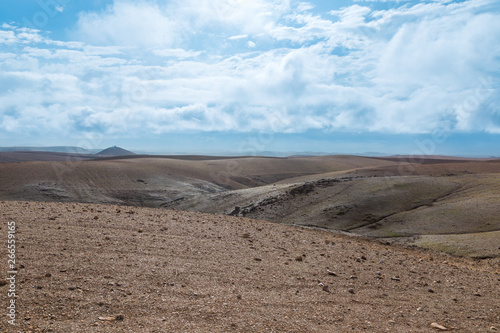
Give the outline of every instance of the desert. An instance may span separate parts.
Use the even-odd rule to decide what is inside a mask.
[[[33,0],[0,2],[0,333],[128,332],[133,333],[272,333],[419,332],[500,333],[500,0]]]
[[[32,161],[0,164],[2,232],[12,220],[16,226],[17,331],[28,332],[341,332],[351,331],[426,332],[444,330],[463,332],[493,332],[499,329],[500,241],[499,220],[497,215],[500,165],[496,159],[429,159],[428,163],[412,163],[408,160],[343,156],[275,158],[261,157],[211,157],[127,156],[76,161],[38,161],[35,154]],[[3,330],[12,331],[5,314]]]

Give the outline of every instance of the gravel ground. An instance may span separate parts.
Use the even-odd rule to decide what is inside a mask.
[[[445,329],[458,332],[500,332],[500,268],[497,263],[455,257],[424,250],[406,248],[332,233],[234,217],[110,205],[28,202],[0,202],[0,229],[3,258],[1,274],[7,276],[7,244],[9,223],[15,222],[16,262],[15,286],[17,297],[15,326],[10,325],[7,311],[10,282],[0,287],[0,332],[370,332],[431,332]]]

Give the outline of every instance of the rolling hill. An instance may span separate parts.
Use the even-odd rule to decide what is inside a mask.
[[[0,200],[23,200],[100,203],[181,209],[188,211],[242,216],[285,224],[305,226],[378,238],[393,242],[412,244],[463,255],[478,257],[500,257],[499,241],[500,221],[497,212],[500,189],[500,164],[498,160],[431,157],[417,164],[390,158],[373,158],[350,156],[330,156],[279,158],[261,157],[219,158],[199,156],[149,157],[132,155],[76,162],[33,162],[0,164]]]

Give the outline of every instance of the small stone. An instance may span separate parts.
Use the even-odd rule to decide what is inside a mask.
[[[120,321],[124,320],[124,316],[122,315],[114,315],[116,316],[104,317],[99,317],[98,319],[102,321]]]
[[[46,273],[45,277],[51,277],[52,276],[51,273]]]
[[[8,284],[6,280],[0,280],[0,287],[3,286],[7,285]]]
[[[422,309],[424,308],[420,307],[416,309],[418,310],[416,311],[420,311],[419,312],[424,310]]]
[[[138,229],[138,233],[143,233],[143,229]]]
[[[349,288],[348,291],[349,293],[354,294],[355,294],[355,292],[354,288]]]
[[[479,297],[481,297],[482,296],[480,292],[476,292],[472,295]]]
[[[254,260],[259,262],[263,260],[260,258],[254,258]]]
[[[391,280],[396,281],[400,281],[400,278],[396,277],[391,277]]]
[[[430,288],[428,288],[427,291],[431,293],[434,293],[434,290]]]
[[[96,220],[100,218],[98,216],[93,216],[95,217],[92,219]]]
[[[490,330],[495,331],[497,331],[497,328],[495,326],[492,326],[491,325]]]
[[[327,270],[328,275],[332,276],[336,276],[338,275],[334,272]]]
[[[441,331],[445,331],[449,330],[447,328],[443,326],[438,324],[439,323],[431,323],[430,327],[431,325],[431,327]]]
[[[241,300],[242,299],[242,295],[237,295],[237,299]]]
[[[330,292],[329,287],[327,286],[323,286],[322,290],[326,292]]]
[[[298,256],[294,259],[297,261],[302,262],[303,261],[303,257],[302,256]]]

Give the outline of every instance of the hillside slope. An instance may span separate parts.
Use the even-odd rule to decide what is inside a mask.
[[[260,157],[229,159],[199,160],[190,160],[162,158],[151,158],[123,159],[75,162],[48,162],[10,163],[0,164],[0,200],[29,200],[52,201],[109,203],[120,203],[155,207],[188,196],[201,193],[212,193],[235,189],[239,189],[269,184],[286,178],[350,169],[366,166],[392,165],[396,163],[360,157],[349,157],[334,156],[315,158],[264,158]]]

